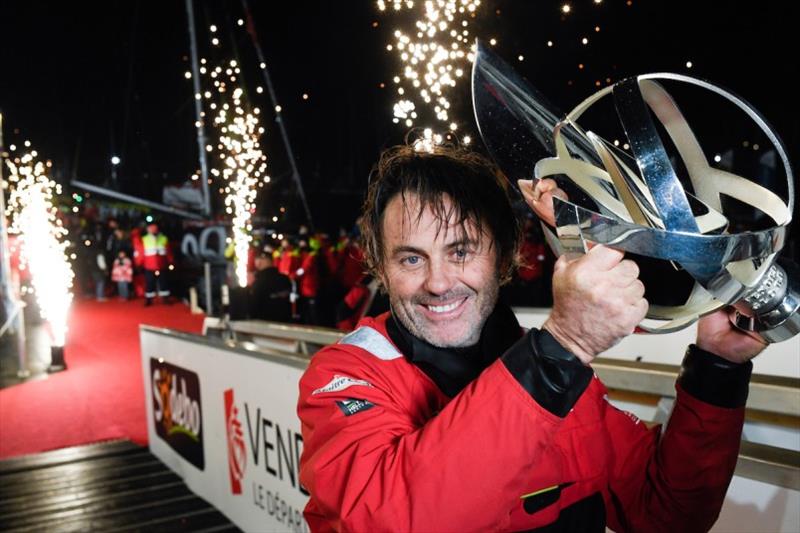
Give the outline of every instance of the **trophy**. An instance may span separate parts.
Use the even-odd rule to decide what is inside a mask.
[[[729,304],[736,309],[730,318],[741,329],[758,333],[767,342],[780,342],[800,333],[800,273],[793,263],[777,256],[787,241],[794,201],[793,175],[784,145],[759,113],[744,100],[715,85],[693,77],[669,73],[647,74],[624,79],[601,89],[564,116],[497,55],[478,42],[472,76],[473,104],[480,135],[494,160],[510,180],[554,178],[570,199],[554,198],[555,233],[543,224],[546,239],[556,254],[586,252],[588,243],[599,243],[625,252],[640,264],[650,306],[645,321],[638,328],[647,333],[665,333],[682,329],[702,316]],[[781,187],[768,187],[710,163],[697,137],[665,85],[701,91],[740,113],[769,143],[777,169],[780,163],[787,182]],[[583,119],[602,103],[614,110],[604,121],[613,123],[620,133],[614,141],[584,126]],[[750,228],[736,217],[750,209],[762,223]],[[729,128],[723,116],[715,117],[718,125]]]

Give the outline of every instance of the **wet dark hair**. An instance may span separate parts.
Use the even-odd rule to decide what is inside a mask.
[[[454,221],[465,235],[467,223],[472,222],[479,233],[486,233],[490,238],[491,246],[497,246],[498,269],[501,282],[508,281],[518,264],[517,258],[522,235],[521,227],[512,209],[509,182],[491,162],[479,154],[459,147],[437,146],[431,151],[418,151],[410,145],[399,145],[384,151],[373,169],[359,224],[366,265],[373,275],[382,271],[384,257],[383,228],[383,216],[387,205],[397,194],[415,193],[419,200],[418,221],[428,207],[439,221],[438,232]],[[446,197],[451,200],[449,207],[445,202]]]

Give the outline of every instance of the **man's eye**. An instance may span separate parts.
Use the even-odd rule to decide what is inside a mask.
[[[468,251],[464,248],[459,248],[454,250],[454,256],[456,260],[461,261],[465,260],[466,259],[468,255]]]
[[[421,260],[422,259],[418,256],[410,256],[403,258],[401,261],[402,264],[410,266],[414,266],[418,264]]]

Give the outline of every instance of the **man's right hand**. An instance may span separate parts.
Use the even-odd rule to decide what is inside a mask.
[[[539,218],[553,228],[555,225],[555,219],[553,197],[558,197],[564,200],[568,199],[566,193],[558,187],[557,183],[552,179],[548,178],[538,180],[534,186],[533,180],[518,180],[518,185],[523,196],[529,207],[536,213]]]
[[[543,326],[563,347],[570,351],[585,364],[589,364],[598,354],[608,349],[633,332],[636,326],[646,315],[649,303],[643,298],[645,287],[638,278],[639,269],[635,262],[623,259],[625,253],[597,244],[586,254],[577,259],[568,260],[564,255],[555,264],[553,279],[553,289],[554,305],[551,313]]]

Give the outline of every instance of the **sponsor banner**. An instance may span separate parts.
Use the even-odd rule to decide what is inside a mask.
[[[155,331],[143,328],[141,332],[142,357],[149,424],[148,428],[151,451],[186,481],[191,490],[207,500],[245,531],[279,531],[308,532],[308,526],[301,515],[309,496],[299,481],[299,461],[303,448],[300,422],[296,414],[298,383],[304,369],[273,359],[236,352],[211,344],[203,337]],[[197,430],[202,437],[201,457],[205,465],[198,466],[190,455],[161,434],[165,431],[169,437],[170,430],[155,423],[157,417],[165,418],[167,408],[173,409],[168,415]],[[369,407],[355,403],[342,407],[355,412]],[[195,423],[193,402],[201,419]],[[175,400],[170,404],[165,401],[164,395]],[[173,435],[184,435],[183,431],[173,431]]]
[[[153,421],[157,435],[167,443],[186,460],[201,470],[204,470],[204,458],[199,378],[196,373],[151,357],[150,364],[152,385]]]

